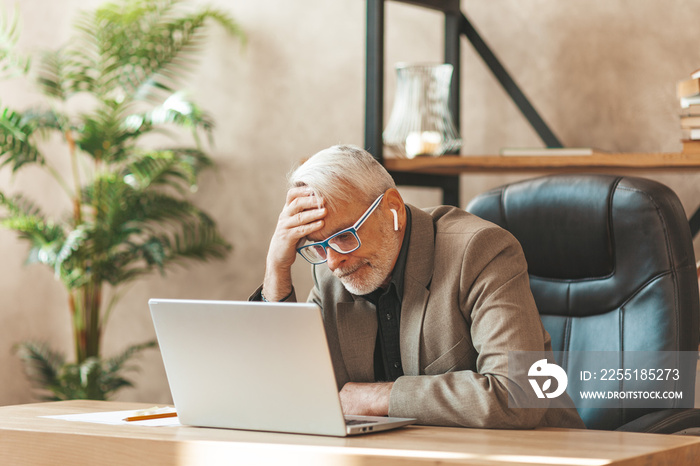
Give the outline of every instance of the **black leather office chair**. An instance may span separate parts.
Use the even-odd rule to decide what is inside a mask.
[[[467,210],[510,231],[521,243],[528,263],[531,287],[544,325],[551,336],[554,351],[576,351],[601,351],[697,351],[699,340],[699,298],[692,239],[685,214],[675,192],[660,183],[641,178],[600,175],[571,174],[549,176],[513,183],[479,195],[468,205]],[[691,433],[700,426],[700,409],[629,409],[618,401],[610,403],[611,409],[577,407],[588,428],[663,433]],[[683,389],[694,396],[696,360],[692,360],[682,369],[690,374]],[[570,375],[567,391],[574,393],[585,388],[582,381]],[[571,374],[578,374],[577,361],[558,361]]]

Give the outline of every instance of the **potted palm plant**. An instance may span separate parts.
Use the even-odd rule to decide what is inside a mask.
[[[27,262],[45,264],[66,289],[75,347],[75,362],[67,362],[66,357],[42,343],[22,342],[15,347],[31,380],[45,390],[44,399],[104,399],[132,382],[123,377],[127,361],[154,342],[131,346],[117,356],[103,359],[100,348],[104,328],[126,285],[154,271],[166,272],[172,265],[191,260],[203,261],[224,257],[230,248],[213,219],[193,203],[190,197],[201,171],[212,164],[197,135],[211,133],[213,120],[177,87],[203,44],[203,31],[214,21],[235,37],[244,39],[241,30],[227,13],[213,8],[189,8],[179,0],[118,0],[81,14],[75,24],[76,36],[64,47],[41,55],[35,75],[37,86],[47,101],[44,107],[18,110],[0,106],[0,167],[16,172],[30,165],[39,165],[51,174],[69,206],[64,217],[50,218],[29,197],[0,190],[0,226],[13,230],[30,245]],[[0,75],[18,68],[26,69],[28,62],[10,48],[16,41],[16,21],[5,21],[0,56]],[[173,135],[180,128],[194,134],[191,145],[153,148],[143,143],[143,138],[152,133]],[[45,153],[41,141],[57,132],[68,150],[60,153]],[[56,168],[58,157],[70,157],[71,172],[65,176]],[[80,111],[74,111],[73,99],[80,99]]]

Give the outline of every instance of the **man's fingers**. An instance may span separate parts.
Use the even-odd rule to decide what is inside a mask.
[[[307,197],[315,198],[315,194],[313,190],[307,186],[296,187],[290,188],[287,192],[285,204],[289,205],[293,201],[298,198]]]
[[[323,228],[324,224],[324,220],[321,218],[315,220],[298,223],[295,215],[294,219],[283,222],[281,221],[278,227],[276,236],[285,241],[292,243],[297,244],[307,236]]]
[[[298,235],[302,238],[314,232],[319,230],[323,227],[324,223],[324,219],[320,219],[315,221],[303,224],[299,226],[295,229]]]
[[[324,223],[323,219],[321,219],[316,221],[304,224],[288,229],[289,235],[288,237],[296,242],[296,246],[295,247],[304,242],[305,237],[323,228]]]
[[[322,199],[315,196],[301,196],[295,198],[288,203],[285,207],[290,213],[295,213],[300,211],[314,209],[322,207],[324,204]]]
[[[276,230],[271,245],[278,255],[282,255],[292,262],[295,255],[295,249],[303,242],[304,238],[323,228],[325,224],[324,218],[327,214],[327,209],[322,206],[323,200],[313,195],[308,187],[298,187],[288,190],[287,203],[280,214]]]
[[[313,195],[313,190],[307,186],[298,186],[290,188],[287,192],[287,199],[286,197],[287,202],[291,201],[294,198],[303,195]]]
[[[298,213],[294,216],[297,225],[300,225],[316,221],[322,218],[326,215],[326,209],[322,207],[317,209],[310,210],[306,210]]]
[[[280,214],[279,221],[280,226],[287,228],[291,228],[318,220],[324,217],[327,213],[325,206],[320,208],[316,208],[298,211],[293,210],[289,211],[286,209]]]

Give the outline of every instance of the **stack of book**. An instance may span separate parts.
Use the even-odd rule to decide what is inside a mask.
[[[683,153],[700,153],[700,69],[691,74],[691,78],[678,83],[677,93],[680,100],[681,108],[680,118],[682,134]]]

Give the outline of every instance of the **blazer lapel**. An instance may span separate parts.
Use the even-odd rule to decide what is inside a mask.
[[[420,338],[427,304],[430,293],[429,285],[432,278],[434,261],[434,228],[432,218],[429,214],[420,209],[409,205],[412,218],[409,247],[404,278],[404,292],[402,300],[400,331],[400,347],[403,370],[405,375],[419,375]]]
[[[338,336],[343,359],[350,379],[357,382],[372,382],[374,378],[374,352],[377,335],[378,326],[375,309],[361,297],[352,302],[342,302],[337,304],[337,314]]]

